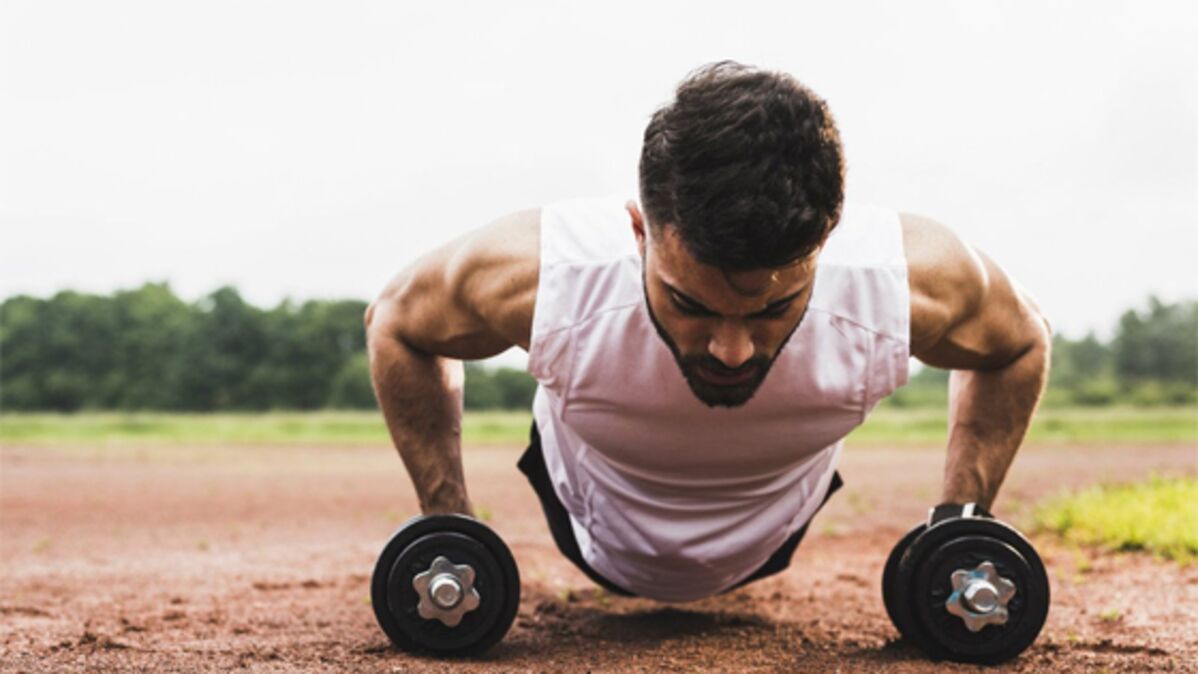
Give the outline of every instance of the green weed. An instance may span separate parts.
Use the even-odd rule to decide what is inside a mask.
[[[1058,533],[1071,543],[1102,546],[1110,550],[1144,550],[1165,558],[1188,563],[1198,556],[1198,478],[1188,477],[1170,478],[1155,476],[1144,482],[1119,485],[1097,485],[1072,494],[1052,498],[1036,509],[1034,518],[1038,528]]]

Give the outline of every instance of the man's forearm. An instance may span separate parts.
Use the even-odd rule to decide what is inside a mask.
[[[1033,414],[1043,393],[1049,366],[1051,342],[1044,338],[1006,367],[995,370],[953,370],[950,377],[949,436],[942,501],[957,503],[975,502],[990,509],[1015,454],[1024,439]]]
[[[464,376],[462,363],[457,360],[421,353],[409,347],[401,340],[388,335],[372,335],[369,341],[371,374],[378,400],[393,441],[412,479],[423,513],[454,513],[473,514],[466,490],[461,457],[461,419]]]

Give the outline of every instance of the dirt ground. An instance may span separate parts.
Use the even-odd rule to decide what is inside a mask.
[[[937,497],[941,451],[848,448],[839,466],[847,484],[817,517],[788,572],[716,598],[678,606],[603,595],[556,552],[532,491],[514,465],[522,447],[472,449],[465,458],[473,500],[515,552],[523,578],[523,597],[516,623],[504,641],[480,659],[449,662],[395,652],[376,625],[369,603],[369,578],[378,552],[398,524],[417,510],[400,462],[389,447],[314,448],[0,449],[0,668],[6,671],[82,670],[430,671],[864,671],[931,672],[963,669],[927,661],[899,641],[881,606],[879,579],[887,551]],[[1054,596],[1048,623],[1034,647],[1005,668],[1011,671],[1198,671],[1198,565],[1183,567],[1138,554],[1113,555],[1070,547],[1044,535],[1032,537],[1048,564]],[[1195,447],[1025,447],[995,508],[1003,518],[1024,524],[1035,500],[1066,486],[1197,471]]]

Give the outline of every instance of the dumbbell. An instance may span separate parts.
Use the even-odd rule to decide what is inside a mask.
[[[902,636],[933,658],[966,663],[996,664],[1016,657],[1035,641],[1046,619],[1050,600],[1049,584],[1044,564],[1032,545],[1014,528],[996,520],[974,504],[938,506],[932,510],[927,523],[921,523],[905,535],[891,551],[883,571],[882,585],[884,605],[891,620]]]
[[[371,601],[378,624],[397,647],[408,652],[426,651],[441,655],[470,655],[482,652],[502,639],[514,620],[520,600],[520,581],[517,566],[509,549],[497,534],[478,520],[462,515],[431,515],[412,518],[400,527],[385,546],[376,563],[371,583]]]

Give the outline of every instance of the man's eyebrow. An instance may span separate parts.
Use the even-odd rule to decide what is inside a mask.
[[[660,282],[671,292],[676,295],[686,303],[692,305],[697,309],[712,315],[720,315],[697,300],[687,295],[664,280]],[[796,292],[771,302],[764,309],[749,315],[755,315],[768,312],[784,304],[791,302],[798,297],[806,290],[806,286]]]
[[[697,300],[687,295],[675,287],[665,281],[661,281],[663,285],[665,285],[668,290],[686,303],[691,305],[695,308],[713,315],[717,315],[718,314]]]

